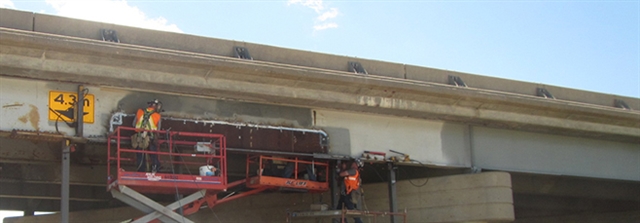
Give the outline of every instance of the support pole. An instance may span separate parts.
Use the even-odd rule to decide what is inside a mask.
[[[337,207],[341,190],[340,186],[338,184],[338,179],[337,172],[338,164],[336,161],[332,161],[330,162],[329,163],[329,174],[328,172],[329,179],[331,198],[331,207],[328,209],[333,209]],[[339,220],[338,219],[334,219],[331,221],[335,222]],[[342,220],[341,218],[340,221]]]
[[[330,162],[330,167],[332,166],[335,168],[330,168],[329,174],[330,190],[332,196],[331,197],[331,205],[332,203],[331,209],[335,208],[338,204],[339,198],[341,192],[340,187],[338,184],[337,172],[336,171],[337,166],[336,162]]]
[[[77,101],[75,102],[76,112],[76,136],[79,137],[83,137],[84,115],[84,93],[85,89],[83,85],[79,85],[77,95],[78,93]]]
[[[70,161],[70,148],[69,141],[66,139],[62,141],[62,167],[61,198],[61,223],[69,223],[69,183]]]
[[[32,199],[28,199],[26,203],[27,203],[24,211],[23,212],[23,216],[34,216],[35,210],[35,206],[36,200]]]
[[[396,183],[396,172],[395,172],[397,168],[392,162],[388,162],[389,176],[389,181],[388,188],[390,212],[397,212],[397,202]],[[390,215],[390,222],[392,223],[396,223],[396,216],[394,215]]]
[[[70,156],[71,148],[70,150],[69,140],[65,139],[62,145],[62,171],[61,194],[61,223],[69,223],[69,184],[70,160]],[[84,117],[84,93],[85,89],[83,85],[79,85],[77,93],[78,95],[75,105],[76,136],[81,138],[83,137]]]
[[[23,216],[27,217],[28,216],[34,216],[35,211],[32,209],[27,209],[23,211]]]

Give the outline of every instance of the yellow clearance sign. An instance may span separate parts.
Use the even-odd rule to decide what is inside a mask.
[[[73,106],[77,103],[78,93],[70,92],[50,91],[49,98],[49,110],[48,119],[54,121],[58,120],[70,122],[76,121],[75,120],[76,113]],[[94,107],[95,109],[94,100],[94,95],[88,93],[85,97],[83,102],[84,106],[83,110],[84,114],[83,122],[87,123],[94,123]]]

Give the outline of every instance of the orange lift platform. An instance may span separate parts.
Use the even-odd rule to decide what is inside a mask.
[[[155,145],[158,150],[137,150],[131,146],[131,136],[136,134],[136,129],[122,126],[114,130],[108,137],[108,182],[107,191],[111,192],[113,197],[147,214],[132,222],[193,222],[183,216],[195,213],[205,205],[210,208],[216,205],[267,190],[285,188],[307,192],[321,192],[329,190],[327,174],[329,168],[327,163],[295,158],[283,158],[260,155],[247,155],[247,174],[245,179],[232,182],[228,182],[227,171],[227,152],[225,136],[220,134],[170,131],[147,131],[155,136]],[[136,166],[136,156],[141,156],[148,161],[157,156],[164,169],[157,172],[138,172]],[[144,194],[191,194],[173,203],[165,206],[145,196]],[[218,193],[226,191],[230,188],[244,184],[251,190],[218,199]],[[275,162],[283,163],[284,167],[279,174],[265,174],[274,171],[265,169],[267,165]],[[315,179],[316,171],[325,173],[321,180]],[[299,175],[306,171],[308,178],[300,178]],[[181,210],[181,215],[175,210]],[[255,174],[251,170],[256,170]]]
[[[284,158],[261,155],[247,155],[247,187],[252,188],[260,188],[267,187],[273,189],[283,188],[288,189],[296,189],[303,192],[317,193],[329,190],[328,178],[329,166],[327,162],[322,162],[302,160],[298,158]],[[257,169],[256,175],[252,176],[250,170]],[[307,177],[300,177],[300,173],[305,173]],[[275,164],[277,161],[281,165]],[[279,170],[278,167],[284,167]],[[256,166],[259,168],[254,168]]]

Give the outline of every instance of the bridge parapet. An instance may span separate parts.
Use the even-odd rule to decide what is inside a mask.
[[[527,95],[536,95],[537,88],[544,88],[551,92],[556,99],[610,107],[616,107],[616,100],[623,101],[633,110],[640,110],[640,99],[636,98],[591,92],[541,84],[524,82],[452,71],[410,65],[319,53],[243,42],[176,33],[151,30],[118,25],[87,21],[43,14],[4,9],[0,9],[2,16],[0,20],[0,27],[96,40],[102,39],[100,30],[105,29],[115,30],[121,43],[155,48],[229,57],[234,57],[234,45],[247,48],[254,60],[312,68],[317,68],[342,72],[348,72],[350,61],[359,62],[367,70],[368,75],[442,84],[449,84],[449,76],[458,76],[471,88]]]

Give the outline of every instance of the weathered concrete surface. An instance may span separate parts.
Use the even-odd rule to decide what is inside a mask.
[[[512,186],[514,193],[530,195],[540,195],[558,197],[587,198],[592,199],[612,201],[633,201],[640,202],[640,182],[636,181],[627,181],[605,180],[593,178],[584,178],[554,175],[550,175],[515,173],[511,173],[512,182]]]
[[[309,208],[312,203],[319,203],[321,200],[328,201],[328,194],[319,194],[283,193],[273,192],[254,195],[219,205],[211,210],[207,209],[203,209],[187,218],[196,222],[222,222],[229,223],[262,222],[266,223],[271,222],[285,222],[287,210],[304,210]],[[70,212],[70,222],[87,222],[90,218],[92,222],[119,222],[129,219],[140,217],[143,213],[131,207],[116,208],[75,212]],[[59,221],[60,215],[55,213],[54,215],[38,216],[8,219],[3,220],[6,223],[17,222],[54,222]],[[305,221],[295,221],[298,222],[315,222],[312,220]]]
[[[197,97],[189,97],[182,95],[170,95],[157,92],[140,92],[94,85],[84,85],[95,98],[94,123],[85,123],[84,128],[85,136],[103,136],[107,133],[109,121],[114,111],[121,111],[132,115],[138,108],[146,106],[146,102],[156,98],[163,102],[164,117],[177,117],[190,119],[221,120],[235,122],[269,124],[273,125],[310,128],[313,124],[311,109],[267,104],[262,104]],[[9,131],[16,129],[35,131],[61,132],[68,135],[73,135],[76,131],[60,120],[56,131],[56,122],[49,120],[49,91],[76,92],[77,84],[52,81],[42,81],[17,78],[0,77],[0,88],[2,92],[0,96],[0,110],[3,114],[0,120],[0,131]],[[0,146],[8,147],[12,144],[5,144]],[[3,153],[0,153],[1,160]],[[38,156],[33,159],[38,160]]]
[[[18,163],[13,163],[3,162],[3,168],[4,170],[1,176],[0,182],[14,182],[25,183],[48,184],[60,184],[61,180],[61,168],[58,163],[38,164],[33,162],[29,163],[31,165],[22,165]],[[70,184],[75,185],[81,185],[102,186],[106,187],[106,176],[107,169],[105,165],[72,165],[70,171]]]
[[[605,222],[628,223],[635,223],[640,222],[640,211],[629,211],[631,212],[627,212],[599,213],[586,213],[577,215],[563,216],[559,216],[536,218],[518,219],[513,223],[536,223],[540,222],[551,223],[600,223]]]
[[[349,57],[310,52],[235,41],[143,29],[125,26],[86,21],[36,13],[4,9],[0,9],[4,15],[11,18],[18,17],[22,19],[5,19],[0,22],[0,27],[14,28],[58,35],[100,40],[99,29],[112,29],[116,30],[122,43],[150,47],[230,57],[234,55],[232,46],[240,46],[247,47],[255,60],[271,62],[339,71],[348,71],[347,64],[350,60],[362,63],[370,75],[377,76],[398,78],[444,84],[448,84],[448,75],[460,76],[470,87],[505,92],[529,95],[535,95],[536,86],[548,88],[558,99],[581,102],[611,107],[615,98],[625,100],[634,110],[640,110],[640,101],[633,98],[583,91],[538,84],[523,82],[437,69]]]
[[[331,152],[343,155],[358,155],[366,151],[377,151],[386,152],[390,149],[405,153],[425,164],[432,165],[454,167],[471,167],[470,149],[467,142],[468,136],[464,135],[467,126],[436,121],[357,113],[353,113],[325,110],[314,110],[316,125],[320,127],[325,126],[349,130],[347,135],[337,132],[329,131],[331,148],[337,150]],[[345,144],[349,144],[346,150],[341,150]]]
[[[471,152],[473,156],[473,165],[480,168],[516,172],[529,172],[556,175],[565,175],[640,181],[640,148],[638,144],[607,141],[546,134],[513,131],[480,127],[472,127]]]
[[[638,180],[639,175],[632,171],[640,168],[637,157],[640,153],[635,142],[616,142],[600,139],[591,139],[479,127],[453,122],[344,111],[317,109],[214,99],[187,95],[165,94],[158,92],[141,92],[105,86],[84,85],[95,98],[95,123],[86,123],[84,132],[89,137],[103,137],[107,133],[109,120],[113,111],[120,110],[132,114],[138,108],[153,98],[159,98],[165,103],[163,115],[200,120],[225,120],[239,122],[326,129],[329,133],[331,152],[337,154],[359,156],[366,150],[386,152],[391,149],[409,154],[412,158],[429,165],[468,168],[473,166],[486,169],[518,171],[630,180]],[[73,83],[33,80],[20,78],[0,77],[0,103],[2,115],[0,130],[9,131],[16,129],[56,132],[56,122],[48,120],[49,91],[74,91],[78,86]],[[11,163],[59,163],[59,151],[48,144],[2,138],[0,146],[0,161]],[[82,150],[80,163],[105,165],[106,147],[94,145]],[[57,130],[72,136],[76,130],[59,121]]]
[[[245,61],[231,58],[164,50],[33,33],[5,29],[0,34],[0,70],[4,75],[49,80],[54,80],[155,91],[162,89],[166,92],[228,98],[264,103],[273,103],[304,107],[328,108],[462,122],[507,128],[548,132],[638,142],[640,138],[640,124],[637,112],[560,100],[547,100],[539,97],[467,88],[460,88],[444,85],[407,81],[371,76],[355,76],[348,73],[257,61]]]
[[[0,27],[4,27],[14,29],[24,30],[29,31],[33,31],[34,19],[34,13],[21,11],[2,8],[0,11]]]
[[[402,209],[407,208],[408,214],[408,222],[498,222],[513,221],[514,217],[510,178],[508,173],[494,172],[478,174],[416,179],[420,183],[427,180],[426,186],[418,187],[413,186],[407,181],[399,181],[397,185],[398,195],[398,207]],[[323,195],[303,194],[263,193],[232,201],[216,207],[211,211],[204,209],[188,218],[196,222],[254,222],[258,223],[277,222],[284,222],[288,210],[308,210],[310,204],[317,203],[328,203],[329,199],[327,192]],[[86,222],[89,218],[93,222],[112,222],[141,216],[132,208],[118,208],[102,210],[78,212],[72,212],[70,216],[72,222]],[[387,194],[377,192],[386,190],[386,184],[370,184],[364,185],[365,197],[364,202],[368,210],[388,210]],[[5,219],[4,223],[45,222],[58,221],[59,215]],[[293,222],[315,222],[315,219],[297,220]],[[389,222],[388,217],[378,218],[378,222]]]
[[[496,172],[478,174],[449,176],[412,180],[416,185],[425,185],[417,188],[408,181],[398,181],[397,188],[399,209],[407,208],[410,222],[492,222],[513,221],[514,217],[511,184],[509,173]],[[365,186],[365,203],[370,210],[376,210],[388,208],[388,197],[378,191],[385,191],[387,183],[379,183]]]

